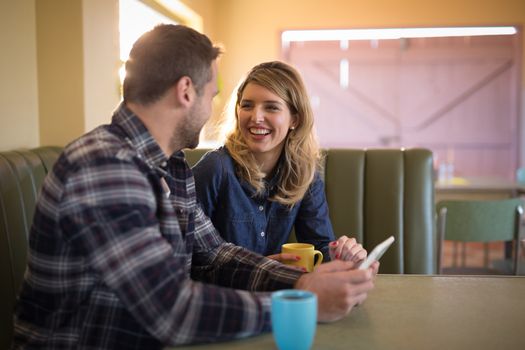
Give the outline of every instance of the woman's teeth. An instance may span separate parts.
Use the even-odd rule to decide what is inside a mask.
[[[266,129],[254,128],[250,128],[249,130],[252,134],[261,135],[265,135],[270,133],[270,130]]]

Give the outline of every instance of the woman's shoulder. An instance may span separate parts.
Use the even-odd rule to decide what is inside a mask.
[[[218,169],[228,170],[233,168],[233,161],[231,157],[224,146],[219,148],[209,151],[203,155],[201,159],[197,162],[193,168],[193,170],[211,171]]]
[[[317,169],[314,174],[313,178],[308,188],[307,194],[310,194],[321,191],[324,192],[324,180],[321,173],[320,173]]]
[[[312,180],[311,185],[316,184],[324,184],[324,177],[322,173],[319,170],[315,170],[314,175]]]

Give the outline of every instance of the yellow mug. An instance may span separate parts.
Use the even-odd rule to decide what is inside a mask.
[[[300,257],[300,260],[296,261],[286,261],[286,264],[291,265],[303,267],[305,268],[307,272],[312,272],[313,268],[321,264],[323,259],[323,255],[321,251],[315,250],[313,244],[303,243],[288,243],[282,245],[282,253],[287,253],[296,255]]]

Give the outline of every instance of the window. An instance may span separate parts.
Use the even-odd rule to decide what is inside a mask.
[[[124,67],[124,62],[128,59],[129,53],[133,44],[144,32],[148,31],[158,24],[163,23],[168,23],[175,24],[179,23],[187,25],[197,30],[202,30],[202,18],[189,8],[179,1],[175,0],[119,0],[119,14],[120,18],[119,22],[120,42],[120,59],[122,63],[119,73],[121,82],[123,81],[125,72]]]

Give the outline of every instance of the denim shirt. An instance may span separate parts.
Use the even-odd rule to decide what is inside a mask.
[[[216,150],[208,152],[193,168],[197,197],[204,211],[211,219],[215,227],[226,241],[242,246],[263,255],[269,255],[281,252],[281,245],[288,241],[291,232],[294,227],[298,242],[310,243],[323,252],[325,262],[331,259],[328,254],[328,244],[335,239],[328,213],[328,209],[324,189],[324,184],[317,172],[313,181],[302,200],[296,203],[292,208],[269,199],[276,181],[276,175],[268,184],[267,189],[263,195],[255,196],[255,190],[249,183],[237,177],[235,170],[234,161],[224,146]]]

